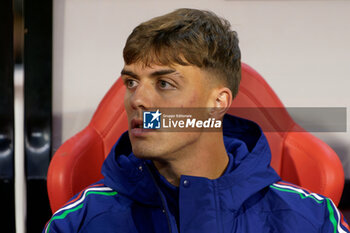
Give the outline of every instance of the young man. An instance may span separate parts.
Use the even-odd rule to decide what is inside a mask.
[[[258,126],[253,122],[225,114],[237,92],[240,80],[240,52],[236,33],[230,29],[230,23],[210,12],[190,9],[180,9],[168,14],[152,19],[136,27],[127,40],[124,50],[125,65],[121,73],[126,89],[124,102],[129,124],[129,131],[123,134],[111,151],[102,168],[104,179],[81,192],[54,215],[45,228],[43,232],[90,232],[145,233],[152,232],[161,233],[252,232],[349,232],[348,226],[331,200],[282,181],[270,165],[270,150],[266,139]],[[166,108],[192,109],[203,108],[202,118],[223,120],[223,129],[216,132],[208,132],[204,130],[184,132],[170,132],[158,130],[146,130],[142,128],[144,111]],[[152,120],[159,118],[159,112],[155,112]]]

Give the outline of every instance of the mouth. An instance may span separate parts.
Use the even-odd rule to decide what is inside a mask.
[[[131,122],[131,130],[136,129],[140,129],[144,128],[142,126],[143,121],[140,119],[133,119]]]
[[[155,131],[152,129],[144,129],[143,126],[143,121],[140,119],[133,119],[131,122],[131,127],[130,132],[132,137],[133,136],[135,138],[139,138],[144,137],[151,132]]]

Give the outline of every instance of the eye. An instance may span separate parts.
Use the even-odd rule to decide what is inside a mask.
[[[164,80],[160,80],[159,79],[158,84],[161,89],[176,89],[176,87],[172,84]]]
[[[126,87],[129,89],[131,89],[137,86],[138,84],[136,80],[130,79],[126,79],[124,82]]]

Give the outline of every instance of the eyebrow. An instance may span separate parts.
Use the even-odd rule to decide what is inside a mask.
[[[180,73],[173,69],[165,69],[163,70],[159,70],[154,72],[149,75],[152,76],[158,76],[170,74],[175,73],[173,74],[180,76],[178,77],[182,77],[182,75]],[[128,70],[123,69],[121,72],[121,75],[128,75],[134,78],[138,78],[139,76],[133,72]]]
[[[136,78],[139,76],[137,75],[131,71],[129,71],[124,69],[121,71],[121,75],[126,75]]]

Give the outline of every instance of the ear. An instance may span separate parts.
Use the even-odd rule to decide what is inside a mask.
[[[226,87],[221,87],[217,89],[216,89],[214,93],[216,93],[214,95],[215,101],[214,108],[211,109],[211,116],[217,119],[221,119],[228,110],[230,107],[232,103],[232,93],[230,89]]]

